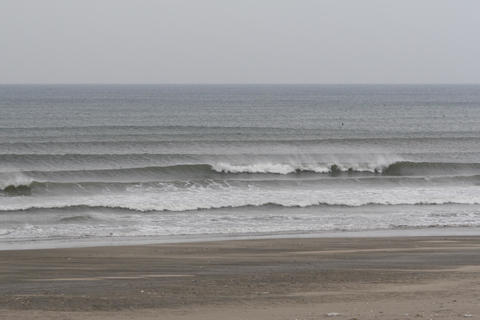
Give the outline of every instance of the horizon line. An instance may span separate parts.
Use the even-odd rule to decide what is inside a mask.
[[[70,82],[62,83],[52,82],[45,83],[31,82],[5,83],[0,83],[0,85],[39,85],[37,86],[46,85],[175,85],[228,85],[300,85],[480,85],[480,82],[477,83],[473,82],[457,82],[455,83],[441,82],[386,82],[382,83],[378,82],[368,82],[364,83],[358,82],[333,82],[329,83],[325,82],[303,82],[305,83],[297,82],[288,83],[290,82],[261,82],[257,83],[253,82],[234,82],[230,83],[208,82],[203,83],[189,82],[168,83],[166,82],[131,82],[133,83],[125,82]]]

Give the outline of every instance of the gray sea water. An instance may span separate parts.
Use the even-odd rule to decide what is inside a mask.
[[[171,240],[180,235],[210,237],[225,235],[275,235],[359,231],[365,232],[387,231],[466,228],[480,231],[480,86],[476,85],[62,85],[52,86],[4,85],[0,88],[0,243],[5,247],[11,244],[40,241],[63,242],[78,239],[163,237]]]

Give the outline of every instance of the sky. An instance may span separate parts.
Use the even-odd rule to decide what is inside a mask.
[[[472,0],[199,0],[0,0],[0,83],[313,83],[480,83],[480,1]]]

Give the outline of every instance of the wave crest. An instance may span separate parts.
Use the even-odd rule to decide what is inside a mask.
[[[13,172],[11,173],[0,173],[0,191],[7,195],[30,195],[31,191],[31,185],[35,180],[21,172]]]
[[[233,210],[263,208],[305,208],[326,207],[349,208],[374,207],[397,206],[430,206],[453,205],[480,205],[480,202],[434,201],[402,202],[398,203],[380,202],[368,202],[356,204],[341,204],[333,202],[314,202],[307,204],[289,204],[280,202],[271,202],[268,201],[256,204],[230,205],[219,205],[203,206],[187,208],[161,208],[137,207],[129,205],[106,205],[96,204],[90,205],[86,204],[44,205],[35,205],[18,208],[0,209],[0,212],[6,212],[19,211],[28,212],[40,210],[62,210],[66,209],[73,210],[113,210],[115,211],[122,210],[142,213],[157,212],[180,212],[199,211],[222,210],[229,209]]]

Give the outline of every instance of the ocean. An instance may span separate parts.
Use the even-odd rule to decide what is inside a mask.
[[[469,230],[480,235],[480,85],[0,85],[0,248],[35,247],[39,242],[51,246],[77,244],[81,241],[89,244],[148,239],[175,241],[185,238],[206,240],[218,237],[244,237],[342,234],[396,234]]]

